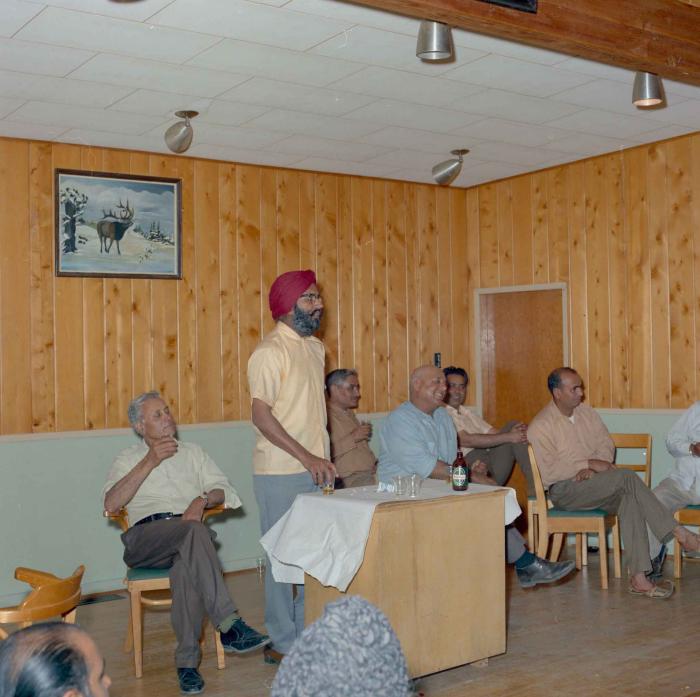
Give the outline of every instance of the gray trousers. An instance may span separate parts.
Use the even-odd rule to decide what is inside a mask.
[[[470,464],[477,460],[484,462],[488,467],[491,476],[501,487],[506,483],[513,469],[514,463],[517,460],[526,478],[528,491],[528,496],[534,496],[534,485],[532,477],[527,443],[505,443],[500,445],[488,448],[476,448],[468,452],[465,456],[465,460]],[[517,422],[511,421],[504,425],[500,432],[507,432]]]
[[[174,518],[146,523],[131,528],[121,536],[125,547],[124,560],[129,567],[169,569],[172,599],[171,620],[178,641],[175,656],[175,663],[178,668],[197,667],[201,658],[200,638],[205,615],[216,627],[236,610],[225,583],[213,540],[217,535],[202,523]]]
[[[688,490],[682,489],[678,483],[672,478],[665,478],[653,489],[653,493],[666,510],[670,511],[672,514],[688,505],[696,505],[700,504],[700,498],[694,489]],[[652,559],[659,555],[661,547],[661,543],[649,528],[649,545],[650,555]]]
[[[266,564],[265,587],[265,624],[275,650],[285,654],[289,652],[293,643],[304,627],[304,585],[281,583],[274,580],[269,559]],[[298,494],[312,492],[316,487],[309,473],[291,475],[253,475],[254,490],[260,514],[262,536],[289,510]]]
[[[634,471],[622,469],[613,469],[593,475],[589,480],[578,482],[571,479],[555,483],[549,488],[550,498],[556,507],[571,511],[600,508],[611,514],[617,514],[625,550],[627,565],[631,574],[650,571],[652,567],[650,559],[647,525],[657,538],[665,542],[672,539],[673,531],[677,525],[672,515],[659,501]]]

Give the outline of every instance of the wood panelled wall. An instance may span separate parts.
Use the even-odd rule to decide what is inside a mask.
[[[69,145],[0,139],[0,398],[0,434],[125,426],[127,404],[133,393],[156,388],[166,395],[181,423],[249,419],[246,365],[250,352],[272,324],[267,307],[267,290],[277,274],[296,267],[316,269],[326,305],[323,334],[328,353],[327,368],[354,366],[360,371],[364,411],[385,411],[406,398],[408,372],[440,350],[444,364],[458,363],[474,371],[473,293],[475,288],[565,281],[569,286],[571,361],[587,382],[589,402],[598,407],[685,407],[699,396],[696,376],[700,342],[700,134],[600,157],[466,190]],[[183,280],[55,278],[53,254],[53,171],[56,167],[182,178],[183,182]]]

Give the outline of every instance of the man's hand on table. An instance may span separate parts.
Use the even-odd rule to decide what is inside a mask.
[[[311,473],[314,484],[321,485],[325,482],[329,482],[334,481],[337,476],[337,472],[335,467],[331,461],[310,454],[301,464]]]

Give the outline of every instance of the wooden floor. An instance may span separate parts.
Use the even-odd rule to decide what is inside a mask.
[[[653,600],[629,595],[625,579],[611,579],[609,591],[600,590],[597,557],[593,555],[588,569],[555,586],[521,590],[510,566],[508,570],[508,653],[491,659],[486,667],[466,666],[423,678],[417,683],[417,691],[428,697],[542,697],[566,695],[628,695],[638,697],[689,697],[700,695],[700,663],[696,651],[700,609],[700,563],[685,564],[686,575],[670,600]],[[94,636],[106,659],[113,684],[111,695],[118,697],[162,697],[179,695],[173,663],[174,640],[167,613],[147,612],[145,633],[144,678],[134,679],[132,657],[122,652],[128,605],[126,598],[80,607],[77,621]],[[276,669],[263,663],[261,653],[241,657],[227,657],[226,670],[217,670],[210,634],[201,668],[209,697],[261,697],[268,694]],[[262,627],[263,587],[255,571],[230,575],[226,578],[245,619],[255,627]],[[445,600],[459,601],[458,589],[450,589]],[[666,565],[667,576],[672,570],[672,559]]]

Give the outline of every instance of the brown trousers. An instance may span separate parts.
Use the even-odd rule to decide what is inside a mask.
[[[672,515],[660,502],[634,471],[623,469],[614,469],[597,473],[587,480],[579,482],[569,479],[551,485],[549,489],[550,498],[556,507],[571,511],[600,508],[611,514],[618,514],[621,535],[624,545],[627,564],[631,574],[650,571],[652,567],[650,559],[647,525],[656,538],[664,542],[669,541],[677,524]]]
[[[131,528],[121,536],[125,547],[124,560],[128,567],[169,569],[172,598],[171,620],[178,642],[175,654],[176,668],[197,667],[201,659],[200,638],[205,614],[216,627],[236,610],[225,583],[213,540],[217,535],[202,523],[175,518],[150,522]]]

